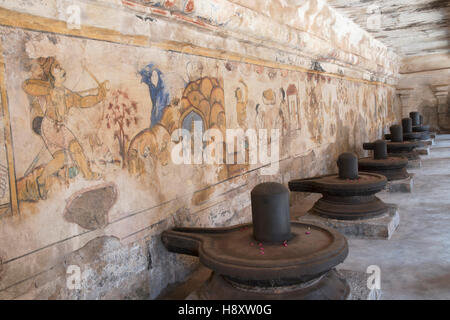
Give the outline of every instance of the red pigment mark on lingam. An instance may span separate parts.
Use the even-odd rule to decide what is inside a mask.
[[[306,232],[304,233],[308,235],[311,233],[308,231]]]

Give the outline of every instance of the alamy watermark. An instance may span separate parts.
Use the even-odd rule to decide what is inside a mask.
[[[369,32],[370,31],[380,31],[381,29],[382,23],[382,19],[381,10],[379,6],[375,5],[371,5],[367,7],[366,12],[368,16],[366,22],[366,26]]]
[[[67,274],[66,281],[66,285],[67,289],[72,290],[80,290],[81,288],[81,268],[77,265],[69,265],[66,270],[66,276]]]
[[[377,265],[371,265],[367,267],[366,272],[366,273],[370,274],[370,275],[367,280],[367,288],[371,290],[377,289],[377,290],[381,289],[381,270],[379,266]]]
[[[75,4],[71,4],[64,8],[64,12],[63,14],[65,22],[66,20],[67,28],[70,29],[80,29],[81,27],[81,8],[79,5]]]
[[[175,145],[171,151],[171,156],[173,164],[258,164],[262,165],[261,172],[262,175],[272,175],[277,173],[279,169],[280,129],[268,129],[248,129],[245,131],[242,129],[226,129],[225,138],[221,130],[215,128],[211,128],[202,132],[202,121],[194,121],[191,130],[181,128],[175,130],[172,134],[171,138]]]

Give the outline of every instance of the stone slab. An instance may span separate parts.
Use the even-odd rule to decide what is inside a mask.
[[[310,222],[317,223],[333,228],[337,230],[349,238],[368,239],[389,239],[398,227],[400,220],[400,216],[398,212],[398,207],[394,204],[388,204],[389,208],[388,213],[375,218],[356,220],[343,220],[331,219],[319,216],[310,212],[308,212],[304,215],[298,218],[298,221],[306,223]]]
[[[421,159],[416,159],[418,160],[408,160],[408,163],[406,168],[410,169],[414,169],[421,168],[422,164],[422,163]]]
[[[339,276],[346,280],[350,288],[350,294],[347,300],[380,300],[381,296],[381,289],[369,289],[367,285],[367,280],[370,275],[366,273],[359,271],[355,271],[342,269],[340,270],[336,270]],[[200,288],[194,291],[187,296],[185,300],[201,300],[199,293]]]
[[[408,178],[399,180],[388,181],[388,182],[385,189],[387,192],[395,193],[393,192],[411,193],[413,189],[413,176],[411,173]]]
[[[369,289],[367,285],[367,280],[370,274],[364,272],[341,269],[336,271],[344,278],[345,278],[350,287],[350,295],[348,300],[380,300],[382,294],[381,289]]]
[[[421,155],[429,155],[430,153],[430,147],[429,145],[425,146],[427,147],[417,148],[416,149],[420,156]]]

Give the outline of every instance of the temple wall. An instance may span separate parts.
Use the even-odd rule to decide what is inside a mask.
[[[255,2],[238,0],[170,1],[69,1],[40,0],[27,3],[0,0],[1,65],[0,79],[4,137],[0,154],[1,183],[0,224],[0,298],[80,299],[93,298],[155,298],[168,284],[183,280],[198,264],[195,258],[168,253],[161,244],[160,232],[174,226],[222,226],[251,221],[250,191],[257,183],[274,180],[286,184],[291,179],[336,172],[335,160],[341,152],[352,151],[363,156],[362,143],[376,139],[401,117],[401,108],[395,93],[399,58],[378,41],[319,1],[305,1],[295,10],[283,7],[286,1],[261,1],[253,8]],[[191,131],[198,122],[202,130],[213,129],[225,135],[227,129],[278,129],[280,133],[279,160],[249,164],[175,164],[171,155],[176,143],[170,138],[180,128]],[[81,25],[68,20],[67,3],[77,3]],[[81,289],[68,288],[74,266],[81,271]],[[268,148],[274,150],[277,141],[271,139]]]
[[[450,57],[446,54],[434,54],[430,55],[405,58],[401,64],[398,88],[404,88],[408,89],[408,96],[402,100],[402,113],[404,117],[408,117],[410,111],[418,111],[422,113],[424,117],[424,123],[429,124],[436,130],[450,130],[450,122],[449,101],[447,100],[446,106],[442,106],[442,100],[440,111],[439,108],[439,100],[436,94],[436,86],[450,85]],[[444,112],[448,113],[445,116]]]

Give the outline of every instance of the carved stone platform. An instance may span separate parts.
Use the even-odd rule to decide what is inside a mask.
[[[304,215],[299,217],[298,220],[304,223],[319,223],[335,229],[349,238],[370,239],[389,239],[398,227],[400,220],[400,216],[398,212],[398,207],[394,204],[386,204],[389,208],[388,213],[380,216],[368,219],[352,220],[344,220],[330,219],[308,212]]]
[[[421,168],[422,164],[422,163],[421,159],[416,159],[414,160],[408,160],[407,170],[408,169],[414,169]]]
[[[421,155],[429,155],[430,153],[430,145],[426,145],[425,147],[420,148],[416,148],[416,151]]]
[[[392,193],[394,192],[411,193],[413,189],[413,174],[410,174],[409,178],[404,179],[389,181],[388,182],[385,190]]]
[[[367,286],[367,281],[369,274],[362,272],[342,269],[340,270],[331,270],[338,278],[346,280],[350,288],[350,293],[347,300],[379,300],[381,296],[381,290],[377,289],[369,289]],[[208,280],[203,283],[200,288],[190,293],[186,298],[186,300],[208,300],[210,296],[214,296],[214,282],[220,282],[224,281],[221,277],[213,273]],[[237,295],[234,299],[238,300]]]

